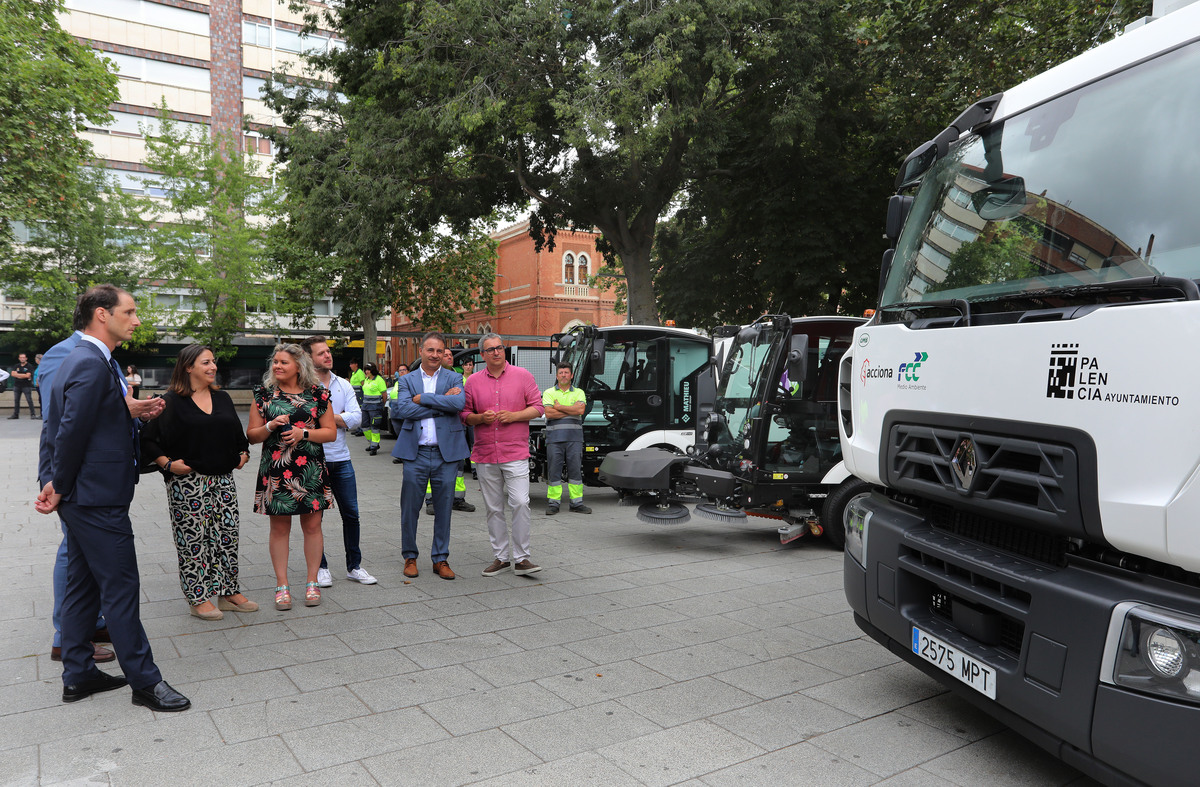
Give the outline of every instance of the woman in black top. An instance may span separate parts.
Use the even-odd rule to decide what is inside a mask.
[[[162,471],[167,485],[168,504],[178,556],[180,583],[192,615],[208,620],[220,620],[224,610],[252,612],[259,608],[239,591],[238,570],[239,508],[232,471],[241,468],[249,459],[248,442],[230,396],[215,385],[217,364],[212,349],[195,343],[184,348],[175,364],[163,413],[142,430],[142,456],[153,459]],[[219,599],[215,607],[211,600],[214,595]]]

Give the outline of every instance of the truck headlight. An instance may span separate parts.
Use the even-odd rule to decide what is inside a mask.
[[[843,520],[845,535],[845,552],[855,559],[860,565],[865,566],[865,546],[869,521],[873,513],[865,504],[869,494],[862,494],[851,499],[846,505],[843,515]]]
[[[1109,632],[1117,632],[1118,616],[1124,615],[1116,642],[1109,642],[1106,651],[1113,653],[1111,677],[1104,681],[1148,693],[1186,700],[1200,704],[1200,646],[1200,618],[1142,605],[1122,604],[1117,609]]]

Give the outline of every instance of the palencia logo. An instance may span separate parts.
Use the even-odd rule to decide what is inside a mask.
[[[869,358],[865,358],[860,369],[860,379],[864,385],[867,383],[868,379],[892,379],[894,376],[894,369],[890,366],[872,366]]]

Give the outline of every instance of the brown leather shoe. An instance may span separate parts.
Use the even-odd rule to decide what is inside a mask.
[[[439,561],[434,563],[432,567],[434,572],[443,579],[450,580],[455,579],[455,574],[449,566],[447,561]]]
[[[415,558],[406,558],[403,573],[404,576],[410,578],[415,578],[420,574],[417,566],[417,562]]]
[[[92,642],[94,650],[93,658],[95,662],[102,663],[110,662],[114,660],[115,656],[114,652]],[[52,646],[51,655],[51,659],[54,661],[62,662],[61,648]]]
[[[97,629],[93,635],[92,641],[95,642],[111,643],[112,641],[107,626]]]

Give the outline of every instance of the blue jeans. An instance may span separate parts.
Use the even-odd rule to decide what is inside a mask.
[[[434,509],[434,528],[431,556],[432,563],[447,560],[449,551],[450,522],[454,496],[455,479],[460,461],[444,462],[438,446],[421,446],[415,460],[404,462],[403,479],[401,497],[402,521],[402,555],[405,559],[416,558],[419,554],[416,542],[417,524],[424,501],[426,484],[431,486]]]
[[[63,538],[58,549],[52,574],[53,596],[52,620],[54,632],[52,643],[53,647],[61,647],[61,627],[62,605],[67,585],[67,548],[66,525],[60,520],[60,527],[63,533]],[[96,630],[106,627],[102,611],[97,619]]]
[[[330,487],[342,519],[343,537],[346,554],[346,563],[348,572],[360,567],[362,557],[359,544],[360,540],[360,523],[357,499],[356,477],[351,460],[337,462],[326,462]],[[323,553],[321,563],[322,568],[328,568],[327,557]]]

